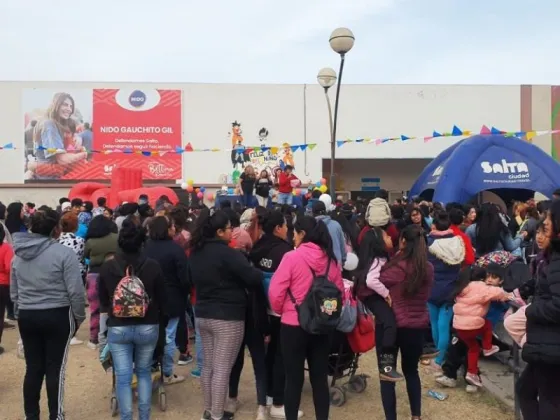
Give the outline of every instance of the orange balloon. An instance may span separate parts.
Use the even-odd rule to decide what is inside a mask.
[[[188,193],[192,193],[193,191],[194,190],[192,185],[188,185],[186,189],[186,190]]]

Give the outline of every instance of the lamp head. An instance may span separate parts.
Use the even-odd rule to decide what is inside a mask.
[[[331,68],[324,68],[319,71],[319,72],[317,76],[317,80],[320,85],[325,89],[329,89],[331,87],[336,83],[337,77],[335,70]]]
[[[351,30],[347,28],[337,28],[331,33],[329,41],[331,48],[337,53],[343,55],[349,52],[352,48],[354,44],[355,38]]]

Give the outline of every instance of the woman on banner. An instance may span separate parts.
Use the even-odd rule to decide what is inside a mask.
[[[87,159],[87,152],[72,152],[67,149],[81,149],[81,142],[75,142],[76,125],[72,117],[75,110],[75,101],[68,93],[56,93],[47,111],[45,118],[36,124],[33,135],[34,145],[37,149],[36,154],[37,161],[28,161],[27,166],[27,178],[44,179],[58,179],[71,170],[73,165]]]

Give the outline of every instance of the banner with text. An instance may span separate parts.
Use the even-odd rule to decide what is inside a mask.
[[[51,89],[28,89],[23,92],[25,143],[25,179],[27,183],[60,180],[110,180],[112,170],[117,167],[141,168],[145,180],[174,181],[182,177],[182,156],[174,152],[182,143],[182,107],[180,90],[132,89],[79,89],[73,90]],[[148,149],[152,155],[151,159],[145,159],[144,155]]]

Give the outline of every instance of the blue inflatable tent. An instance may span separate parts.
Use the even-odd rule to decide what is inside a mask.
[[[428,190],[433,190],[433,201],[445,203],[452,202],[465,203],[478,193],[486,190],[505,189],[523,189],[541,193],[550,198],[553,191],[560,187],[560,164],[536,146],[532,144],[515,137],[506,137],[502,135],[478,135],[460,141],[442,152],[425,168],[410,190],[409,195],[411,197],[427,194]]]

